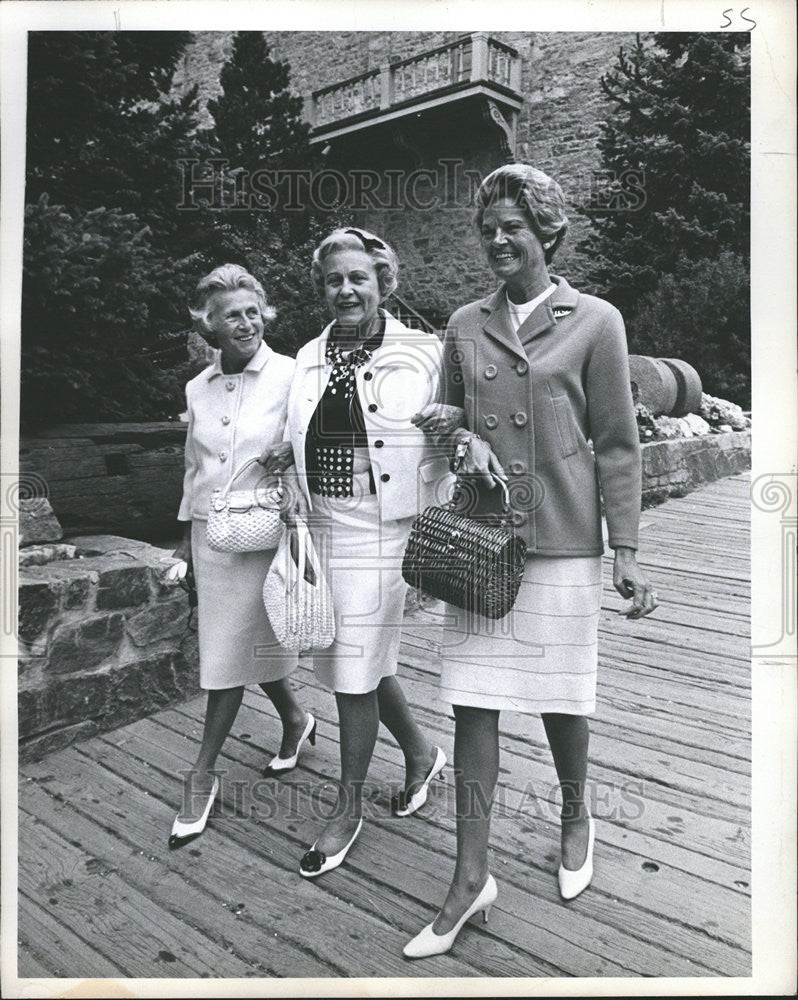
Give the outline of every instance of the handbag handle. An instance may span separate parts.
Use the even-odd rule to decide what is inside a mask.
[[[221,492],[221,497],[226,498],[231,491],[234,481],[246,471],[254,465],[258,464],[258,456],[246,461],[237,469]],[[278,488],[282,488],[282,480],[279,472],[277,475],[277,484]],[[268,474],[264,472],[262,478],[267,478]],[[253,494],[255,494],[256,487],[253,487]]]
[[[312,546],[312,540],[307,526],[302,518],[296,516],[295,523],[298,551],[296,585],[302,580],[306,579],[305,575],[308,561],[313,573],[314,582],[307,581],[309,586],[317,586],[320,574],[320,566],[317,559],[312,557],[308,560],[308,548]],[[286,594],[289,589],[289,574],[286,572],[285,585]],[[290,549],[290,541],[288,541],[288,559],[293,564]]]
[[[503,494],[502,511],[500,516],[502,525],[510,530],[513,528],[511,516],[511,511],[509,491],[508,487],[504,480],[498,479],[498,483],[502,490]],[[454,510],[455,506],[455,496],[459,483],[459,476],[455,483],[452,498],[446,506],[449,510]]]

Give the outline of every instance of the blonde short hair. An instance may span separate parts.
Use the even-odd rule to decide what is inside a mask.
[[[199,281],[192,296],[189,306],[189,311],[198,333],[213,346],[215,341],[209,325],[209,316],[212,298],[216,293],[234,291],[244,289],[251,291],[255,294],[263,321],[267,322],[275,317],[276,311],[268,304],[265,292],[259,281],[240,265],[227,263],[217,267]]]
[[[475,205],[476,212],[475,221],[477,228],[481,229],[484,213],[488,206],[497,201],[506,198],[512,200],[525,212],[534,231],[541,242],[553,244],[545,251],[545,260],[549,263],[567,232],[568,220],[565,210],[565,197],[559,184],[542,171],[527,164],[515,163],[497,168],[483,180],[476,194]]]
[[[314,252],[311,267],[311,279],[315,289],[320,297],[324,297],[323,263],[330,255],[340,250],[354,250],[365,251],[370,258],[377,274],[381,301],[387,299],[396,288],[399,264],[397,256],[391,247],[380,238],[366,230],[353,228],[345,229],[341,228],[335,230],[322,241]]]

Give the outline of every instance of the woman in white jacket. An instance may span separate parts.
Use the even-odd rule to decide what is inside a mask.
[[[445,765],[444,751],[429,742],[414,721],[395,675],[407,586],[401,576],[402,556],[414,515],[435,498],[436,490],[449,467],[410,418],[438,395],[442,346],[435,336],[408,329],[379,306],[396,287],[397,258],[389,246],[369,232],[353,229],[335,231],[318,246],[312,262],[312,279],[335,319],[320,336],[300,349],[289,397],[286,435],[292,445],[298,480],[300,513],[307,517],[332,592],[337,636],[332,646],[313,655],[317,677],[336,694],[340,728],[341,777],[338,807],[326,827],[300,863],[300,874],[311,878],[340,865],[362,826],[362,792],[381,721],[403,750],[406,771],[404,791],[392,801],[394,814],[407,817],[425,803],[429,784]]]
[[[225,487],[236,470],[247,460],[259,457],[265,448],[283,439],[288,393],[294,370],[294,360],[275,353],[263,340],[264,321],[273,315],[260,283],[242,267],[226,263],[199,281],[190,310],[198,332],[218,351],[212,363],[187,384],[188,427],[185,451],[186,467],[182,499],[178,519],[184,523],[184,538],[173,554],[186,563],[191,575],[197,578],[200,685],[209,692],[202,743],[194,767],[187,777],[182,806],[174,822],[168,846],[177,849],[201,834],[220,786],[214,764],[237,714],[246,684],[259,683],[277,710],[284,728],[280,752],[265,769],[266,776],[276,776],[295,767],[300,747],[307,739],[315,743],[315,719],[298,704],[287,679],[298,660],[277,643],[263,607],[261,590],[275,551],[225,553],[211,550],[205,535],[209,501],[213,489]],[[236,480],[236,489],[254,485],[263,471],[256,466]]]

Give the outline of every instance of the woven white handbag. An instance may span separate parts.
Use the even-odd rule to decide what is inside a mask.
[[[263,602],[277,641],[285,648],[291,650],[322,649],[330,646],[336,637],[332,598],[306,524],[301,518],[296,518],[296,532],[287,529],[281,540],[263,585]],[[296,563],[291,552],[292,535],[298,548],[298,558]],[[309,568],[308,576],[314,581],[310,584],[305,576]]]
[[[282,495],[282,485],[279,475],[277,485],[268,487],[256,486],[246,490],[232,491],[232,485],[241,474],[258,462],[254,457],[242,465],[234,474],[225,488],[214,490],[211,496],[207,524],[207,541],[211,549],[224,552],[245,552],[266,550],[275,548],[283,534],[284,527],[280,517],[280,502]]]

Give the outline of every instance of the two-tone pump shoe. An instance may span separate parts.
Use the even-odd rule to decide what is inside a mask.
[[[334,855],[328,856],[317,849],[315,843],[305,854],[300,861],[299,874],[306,878],[314,878],[338,867],[342,864],[354,842],[357,838],[362,828],[363,822],[361,818],[353,835],[345,847]]]
[[[392,811],[395,816],[404,817],[410,816],[423,806],[427,800],[429,788],[433,779],[438,776],[443,777],[442,771],[447,761],[445,754],[440,747],[435,747],[436,754],[434,762],[419,788],[409,798],[404,790],[393,796],[391,801]]]
[[[212,787],[200,817],[194,822],[184,822],[180,820],[179,816],[175,818],[168,842],[168,848],[174,850],[184,846],[198,837],[203,833],[212,807],[219,790],[220,785],[218,777],[214,776]]]
[[[434,921],[423,928],[421,932],[404,947],[403,954],[406,958],[417,959],[447,953],[452,947],[456,938],[466,921],[477,912],[481,911],[483,915],[483,922],[487,923],[490,909],[497,897],[497,887],[494,877],[489,874],[483,888],[455,925],[448,933],[441,935],[435,933],[433,929]]]
[[[278,777],[296,767],[300,750],[306,741],[315,746],[316,736],[316,720],[312,714],[308,712],[308,719],[304,730],[298,742],[294,755],[288,758],[282,758],[278,755],[274,757],[264,770],[263,777]]]
[[[573,899],[588,887],[593,877],[593,855],[595,836],[595,826],[593,817],[588,814],[589,828],[588,842],[585,860],[582,866],[576,870],[565,869],[561,863],[558,872],[559,889],[562,898],[566,900]]]

